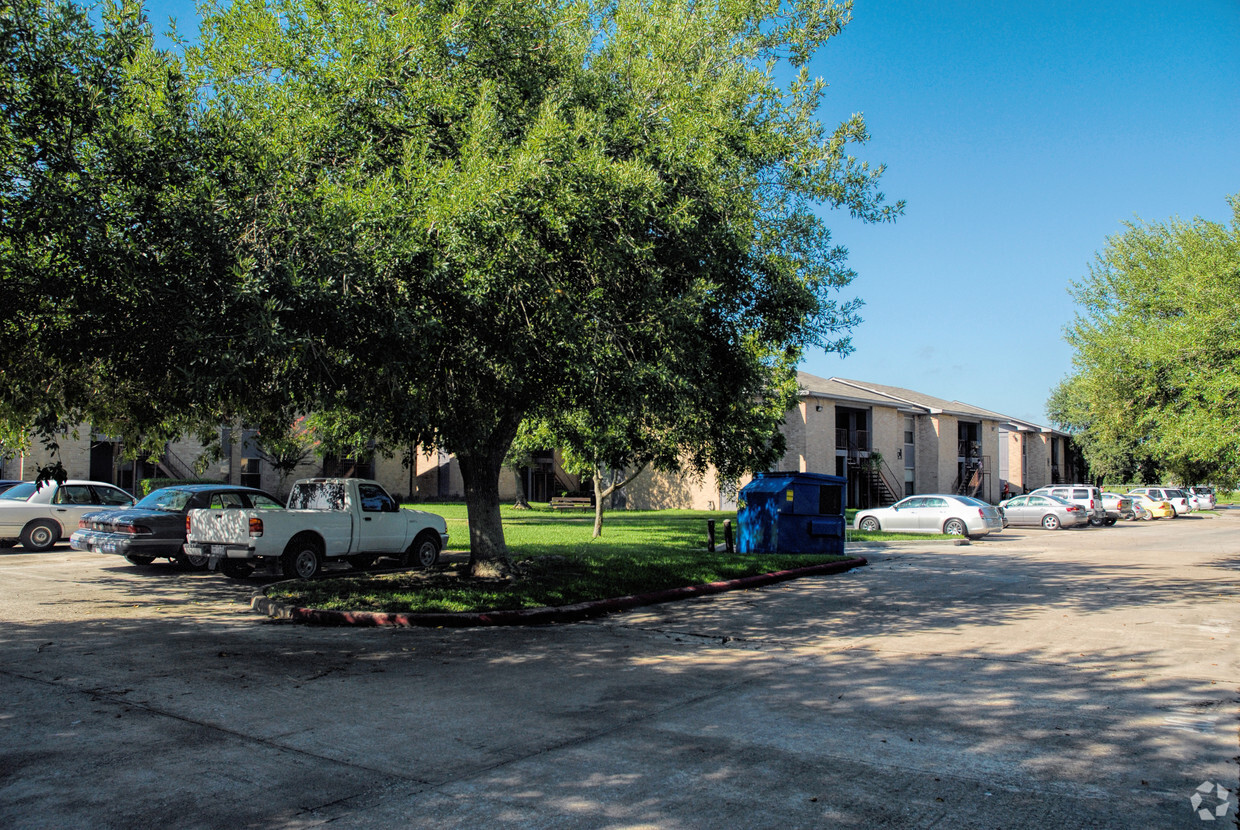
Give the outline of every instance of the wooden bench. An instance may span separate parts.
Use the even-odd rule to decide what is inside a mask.
[[[552,497],[550,503],[551,509],[593,509],[592,499],[589,497]]]

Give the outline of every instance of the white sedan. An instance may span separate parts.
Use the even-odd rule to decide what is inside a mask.
[[[997,507],[968,496],[945,494],[928,494],[908,497],[888,507],[859,510],[855,517],[854,528],[865,531],[884,531],[955,535],[960,536],[982,536],[1003,530],[1003,518]]]
[[[60,484],[53,481],[43,482],[41,487],[34,482],[22,482],[0,493],[0,539],[18,539],[24,548],[33,551],[44,551],[76,530],[80,519],[87,513],[131,506],[135,500],[130,494],[108,483],[82,480],[68,480]]]

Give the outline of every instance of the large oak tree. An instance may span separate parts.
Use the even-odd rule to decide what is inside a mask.
[[[389,446],[431,445],[456,453],[465,482],[474,564],[506,560],[498,497],[499,469],[521,423],[605,403],[636,424],[648,404],[647,440],[674,426],[689,457],[741,466],[770,435],[770,420],[727,402],[782,394],[802,349],[845,345],[857,306],[836,293],[851,277],[829,237],[821,210],[840,207],[861,220],[882,221],[900,213],[876,189],[881,171],[851,157],[849,148],[868,139],[860,115],[828,129],[817,118],[825,87],[805,69],[812,55],[847,22],[849,6],[813,0],[554,2],[550,0],[240,0],[204,7],[200,43],[175,67],[130,24],[134,46],[111,63],[83,32],[79,52],[121,80],[108,105],[107,160],[134,141],[149,165],[120,202],[131,213],[101,223],[94,247],[71,244],[74,277],[61,286],[73,309],[101,308],[99,292],[128,297],[137,315],[94,314],[90,377],[71,367],[70,355],[88,339],[65,323],[38,349],[18,344],[5,371],[32,373],[27,394],[42,381],[40,359],[56,357],[56,375],[81,382],[25,410],[12,395],[5,416],[80,414],[150,436],[239,415],[271,432],[297,412],[336,414],[342,432],[367,433]],[[23,294],[24,326],[67,321],[67,315]],[[113,181],[131,182],[118,166],[101,165],[103,191],[88,193],[106,215]],[[13,255],[34,284],[52,261]],[[124,91],[136,83],[157,103],[138,106]],[[9,177],[22,209],[38,203],[35,196]],[[129,373],[153,363],[163,350],[154,382]],[[85,170],[96,164],[92,145],[74,156]],[[93,270],[97,252],[118,267]]]

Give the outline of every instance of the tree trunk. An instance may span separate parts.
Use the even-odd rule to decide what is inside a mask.
[[[509,576],[514,572],[505,541],[500,510],[499,477],[505,456],[515,437],[521,416],[514,414],[501,420],[481,446],[471,451],[458,452],[457,456],[464,484],[471,548],[469,568],[472,576]]]
[[[603,516],[604,511],[603,506],[604,500],[617,490],[626,486],[642,473],[649,464],[649,460],[643,460],[636,468],[632,474],[622,480],[618,480],[615,471],[612,472],[612,483],[605,490],[601,489],[601,480],[603,471],[598,465],[594,465],[593,473],[595,500],[595,519],[592,538],[599,538],[602,532]]]
[[[595,506],[595,514],[592,538],[600,538],[602,533],[604,505],[604,497],[614,491],[614,481],[612,487],[604,494],[601,483],[601,470],[596,466],[594,470],[593,483]]]

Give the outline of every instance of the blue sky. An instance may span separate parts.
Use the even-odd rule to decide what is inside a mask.
[[[1204,0],[1195,3],[1103,2],[980,3],[856,0],[851,24],[821,52],[812,68],[830,84],[821,116],[826,123],[864,112],[873,140],[856,155],[888,166],[883,188],[889,199],[906,199],[906,215],[893,225],[863,226],[839,211],[829,216],[836,241],[848,247],[856,278],[851,290],[866,301],[852,356],[808,355],[801,369],[822,376],[841,376],[900,386],[1045,423],[1044,404],[1050,390],[1071,368],[1071,352],[1061,334],[1075,311],[1068,284],[1086,275],[1095,253],[1130,220],[1163,221],[1174,216],[1229,220],[1226,196],[1240,191],[1240,1]]]
[[[830,84],[821,117],[830,125],[855,112],[864,112],[873,140],[855,154],[888,167],[882,188],[890,200],[907,200],[906,214],[895,224],[867,226],[838,211],[828,216],[837,243],[845,244],[858,277],[847,294],[866,301],[851,356],[809,353],[801,366],[807,372],[901,386],[1044,423],[1048,392],[1071,368],[1071,352],[1061,335],[1075,310],[1067,286],[1086,274],[1095,253],[1130,220],[1230,219],[1226,198],[1240,189],[1240,0],[1203,0],[1175,5],[1147,0],[1017,3],[856,0],[851,24],[825,47],[810,68]],[[157,31],[175,14],[184,37],[197,33],[192,2],[161,0],[147,5]]]

